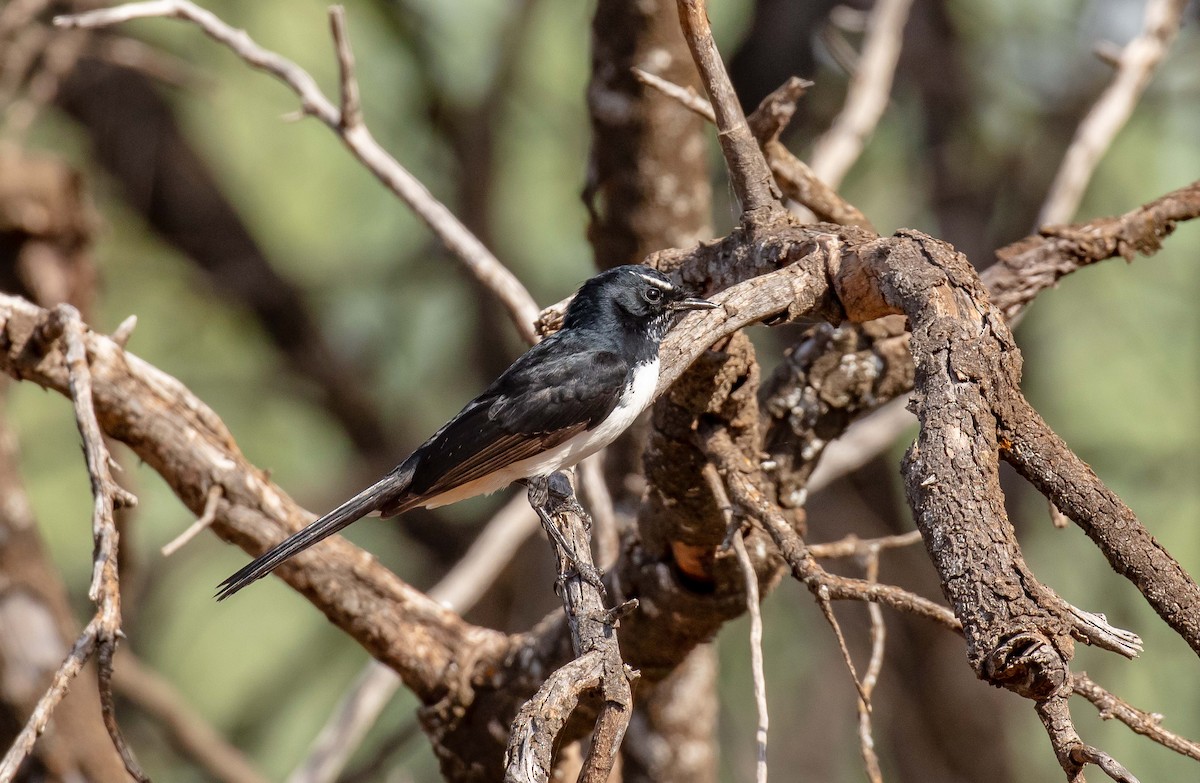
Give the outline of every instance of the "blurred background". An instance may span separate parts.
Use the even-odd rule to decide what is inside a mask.
[[[86,317],[102,332],[137,314],[130,350],[179,379],[221,415],[248,457],[309,510],[324,511],[405,455],[522,351],[522,343],[504,316],[414,217],[373,179],[317,120],[287,121],[295,96],[186,24],[150,19],[106,35],[103,54],[66,74],[48,105],[30,108],[30,85],[0,75],[5,154],[44,155],[79,171],[93,218],[96,292]],[[591,135],[586,104],[593,5],[522,0],[353,0],[346,5],[367,121],[376,137],[477,233],[545,306],[562,298],[595,269],[582,198]],[[885,233],[908,226],[948,239],[983,268],[996,248],[1030,234],[1047,187],[1077,124],[1111,77],[1113,68],[1092,53],[1099,43],[1125,44],[1142,27],[1142,0],[915,0],[888,110],[841,191]],[[1037,408],[1193,575],[1200,570],[1200,225],[1183,224],[1156,257],[1089,268],[1039,297],[1016,333],[1025,355],[1025,390]],[[368,656],[292,591],[272,579],[218,607],[212,588],[247,557],[207,534],[165,560],[158,551],[193,520],[156,474],[121,450],[127,480],[141,502],[123,526],[127,645],[273,780],[291,771]],[[956,637],[888,612],[888,663],[876,696],[875,735],[887,781],[1002,781],[1062,779],[1042,729],[1029,705],[974,680]],[[1147,652],[1134,662],[1080,647],[1075,667],[1185,736],[1200,737],[1196,658],[1075,528],[1052,528],[1045,502],[1010,476],[1010,511],[1033,570],[1069,601],[1142,635]],[[766,672],[771,711],[770,768],[780,780],[860,781],[854,690],[828,629],[807,593],[787,580],[765,600]],[[749,107],[793,73],[816,81],[786,140],[802,159],[841,107],[849,77],[836,41],[857,44],[863,4],[839,5],[798,0],[712,0],[710,14],[736,86]],[[1126,211],[1200,177],[1200,39],[1194,2],[1178,39],[1088,188],[1077,221]],[[7,416],[20,446],[19,468],[42,534],[81,619],[89,616],[91,496],[69,403],[27,383],[8,389]],[[491,497],[401,522],[356,524],[349,536],[418,587],[429,587],[457,559],[502,499]],[[337,79],[324,3],[313,0],[208,0],[203,5],[307,69],[333,95]],[[887,455],[810,501],[810,542],[909,528],[897,467],[904,440]],[[728,625],[719,636],[721,781],[752,779],[754,740],[746,619]],[[546,543],[535,538],[468,619],[507,630],[523,630],[556,606]],[[411,730],[415,701],[403,694],[394,700],[349,767],[353,772],[386,748],[387,760],[362,779],[438,780],[428,741]],[[1197,763],[1172,754],[1076,700],[1072,709],[1084,740],[1109,751],[1144,781],[1197,780]],[[118,715],[141,761],[156,781],[208,779],[166,742],[161,726],[124,702]],[[939,596],[922,551],[885,555],[881,577]],[[714,143],[710,153],[717,233],[733,223],[729,189]],[[865,661],[864,609],[839,605],[853,650]],[[781,351],[777,336],[754,334],[764,365]],[[19,35],[8,30],[0,60],[11,65]],[[975,745],[983,728],[1002,737],[996,748]],[[10,0],[0,11],[16,17],[25,0]]]

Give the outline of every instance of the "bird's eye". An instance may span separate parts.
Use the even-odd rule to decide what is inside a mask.
[[[652,304],[656,304],[662,301],[663,295],[663,290],[652,286],[645,289],[643,295],[646,301]]]

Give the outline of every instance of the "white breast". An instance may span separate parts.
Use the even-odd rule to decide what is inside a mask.
[[[658,382],[659,362],[656,356],[652,361],[636,365],[616,407],[605,419],[592,429],[579,434],[549,451],[514,463],[504,469],[451,490],[430,500],[425,507],[434,508],[479,495],[492,493],[518,480],[533,476],[548,475],[559,469],[571,467],[605,447],[625,431],[650,404]]]

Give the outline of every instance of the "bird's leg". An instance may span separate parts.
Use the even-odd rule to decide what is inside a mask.
[[[559,471],[548,477],[532,477],[525,480],[529,501],[538,515],[543,527],[565,559],[582,579],[604,593],[600,572],[591,562],[590,551],[587,558],[583,557],[576,547],[561,530],[555,519],[559,514],[574,515],[583,523],[585,532],[590,528],[590,519],[576,499],[569,479]],[[586,534],[582,542],[583,547],[587,545]]]
[[[556,500],[562,511],[575,514],[582,520],[586,530],[590,532],[592,527],[592,519],[577,498],[571,480],[568,476],[566,471],[556,471],[547,478],[547,488],[551,499]]]

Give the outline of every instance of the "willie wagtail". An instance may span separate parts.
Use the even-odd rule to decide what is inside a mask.
[[[393,516],[418,507],[437,507],[500,489],[515,481],[546,475],[575,464],[612,442],[650,404],[659,376],[658,348],[680,311],[718,307],[705,299],[693,298],[660,273],[647,267],[631,265],[606,270],[584,283],[568,307],[561,330],[528,350],[482,393],[382,479],[263,554],[223,582],[216,596],[220,601],[271,572],[284,561],[370,513]]]

